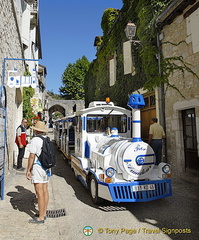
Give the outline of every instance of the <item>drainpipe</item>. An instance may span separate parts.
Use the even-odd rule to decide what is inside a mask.
[[[168,13],[169,13],[172,8],[180,1],[178,0],[174,0],[158,17],[157,16],[156,23],[160,21],[160,19]]]
[[[158,86],[159,107],[159,115],[160,117],[159,122],[163,127],[166,134],[166,130],[165,113],[165,102],[164,89],[164,85],[162,82],[159,88]],[[158,65],[159,73],[160,77],[162,76],[161,63],[161,48],[160,44],[159,33],[157,33],[157,39],[158,55],[157,53]],[[165,162],[167,162],[167,152],[166,139],[163,144],[163,156],[165,156],[163,160]]]

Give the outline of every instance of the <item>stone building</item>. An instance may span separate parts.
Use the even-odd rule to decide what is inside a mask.
[[[167,159],[171,164],[175,174],[185,177],[188,176],[194,179],[198,182],[199,166],[199,78],[191,72],[185,71],[183,76],[183,72],[177,71],[169,78],[170,83],[176,87],[180,91],[178,92],[173,88],[168,88],[165,97],[165,114],[167,142]],[[182,0],[176,0],[157,18],[157,24],[161,27],[160,41],[167,44],[162,44],[162,51],[165,58],[182,57],[183,61],[181,64],[188,63],[191,70],[199,76],[199,33],[198,29],[199,17],[199,0],[192,0],[188,1]]]
[[[101,26],[104,26],[103,31],[104,35],[95,37],[94,45],[97,49],[96,58],[91,64],[85,80],[86,84],[86,93],[85,104],[92,100],[102,100],[105,96],[109,96],[113,102],[125,108],[129,93],[139,93],[143,94],[146,104],[141,110],[142,127],[141,134],[143,141],[148,141],[149,126],[153,117],[157,117],[159,122],[165,128],[167,139],[164,147],[163,160],[171,163],[174,175],[183,176],[188,176],[188,173],[195,174],[196,178],[191,175],[191,180],[198,178],[199,164],[199,102],[199,72],[199,33],[198,29],[199,17],[199,0],[172,0],[170,5],[166,8],[156,20],[157,27],[156,32],[161,31],[156,40],[156,36],[154,38],[155,47],[157,47],[156,61],[157,66],[155,75],[160,75],[163,71],[161,68],[161,51],[165,59],[170,58],[173,64],[172,67],[176,65],[181,66],[185,63],[183,71],[177,70],[173,72],[169,78],[170,84],[176,86],[173,88],[162,84],[157,84],[157,87],[150,91],[143,89],[145,81],[145,70],[141,68],[143,65],[136,53],[144,40],[138,38],[140,34],[136,35],[132,42],[127,40],[125,36],[124,29],[129,20],[138,25],[138,32],[141,32],[140,28],[141,22],[136,14],[139,7],[141,12],[151,6],[146,6],[143,1],[123,1],[123,6],[121,10],[113,9],[108,9],[103,14]],[[115,17],[114,22],[107,21]],[[150,29],[150,24],[145,28]]]
[[[40,33],[38,0],[4,0],[0,2],[0,59],[2,64],[0,64],[0,77],[1,95],[1,102],[5,95],[7,105],[5,105],[5,116],[4,116],[6,124],[3,124],[1,130],[6,133],[4,140],[4,148],[5,158],[3,156],[3,152],[1,153],[0,168],[0,184],[1,191],[13,173],[13,166],[16,160],[17,150],[15,142],[16,130],[17,127],[21,122],[23,116],[22,112],[23,108],[23,87],[10,87],[7,85],[9,79],[17,79],[18,76],[24,76],[25,72],[29,71],[32,77],[36,77],[38,80],[35,84],[35,93],[40,99],[43,90],[39,86],[45,84],[45,82],[42,75],[45,69],[45,66],[39,66],[37,59],[42,58],[41,50]],[[30,81],[34,78],[26,78]]]

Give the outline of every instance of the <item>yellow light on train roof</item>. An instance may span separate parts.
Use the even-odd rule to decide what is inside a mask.
[[[106,97],[106,100],[105,100],[107,104],[111,102],[109,101],[111,101],[109,97]]]

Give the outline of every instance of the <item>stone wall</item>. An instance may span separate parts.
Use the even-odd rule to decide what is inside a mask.
[[[68,115],[72,115],[73,113],[73,108],[76,103],[76,112],[81,110],[85,108],[85,104],[84,100],[60,100],[54,99],[50,97],[49,96],[48,101],[49,117],[53,112],[58,111],[63,112],[59,109],[62,108],[64,110],[65,116]]]
[[[184,76],[180,71],[176,71],[170,78],[170,83],[175,85],[175,86],[180,92],[179,94],[174,88],[168,88],[166,92],[166,107],[165,111],[166,119],[167,145],[167,156],[168,160],[172,165],[172,170],[179,175],[185,171],[185,158],[184,154],[183,131],[181,111],[185,109],[194,108],[196,112],[197,140],[199,143],[199,79],[192,74],[186,71],[184,72]],[[184,61],[190,64],[189,66],[199,77],[199,52],[194,53],[193,44],[193,39],[190,33],[190,29],[189,18],[184,18],[183,15],[186,11],[192,7],[190,6],[184,10],[183,14],[175,18],[175,19],[170,25],[166,25],[163,29],[163,37],[162,42],[170,42],[175,44],[166,43],[162,45],[164,57],[175,57],[182,56]],[[192,26],[192,31],[198,31],[198,29],[194,30]],[[181,64],[178,60],[177,64]]]
[[[20,38],[20,34],[18,30],[18,24],[16,16],[14,9],[14,2],[9,0],[5,0],[0,2],[0,57],[1,61],[0,68],[1,86],[2,84],[2,73],[5,73],[5,81],[4,83],[6,87],[7,99],[7,116],[6,147],[6,157],[5,172],[7,177],[11,171],[12,172],[15,153],[17,151],[15,143],[15,133],[17,125],[20,123],[22,116],[22,104],[21,89],[17,90],[13,88],[9,88],[6,86],[8,74],[8,70],[12,70],[17,67],[19,75],[24,71],[23,62],[19,61],[7,60],[6,64],[4,69],[2,69],[2,63],[4,58],[23,58]]]

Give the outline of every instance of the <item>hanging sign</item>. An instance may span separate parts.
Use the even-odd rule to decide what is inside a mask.
[[[36,88],[38,86],[37,81],[37,80],[36,76],[9,76],[8,79],[7,85],[12,88],[13,87],[17,88],[22,87],[27,87],[31,86],[32,88]]]

